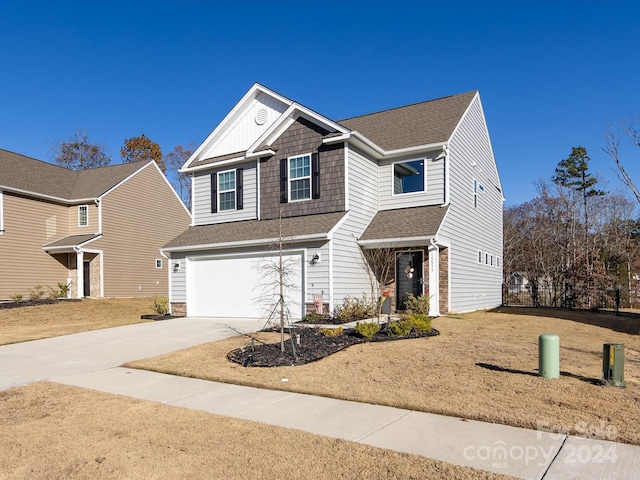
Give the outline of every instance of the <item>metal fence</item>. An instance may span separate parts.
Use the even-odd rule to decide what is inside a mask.
[[[530,284],[516,286],[503,284],[503,305],[513,307],[540,307],[574,309],[619,311],[628,301],[628,297],[620,288],[614,289],[599,288],[593,289],[597,294],[589,294],[569,284],[534,286]]]

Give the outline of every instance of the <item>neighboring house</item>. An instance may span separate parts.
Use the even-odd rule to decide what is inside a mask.
[[[20,294],[27,298],[35,286],[40,285],[47,289],[70,283],[71,297],[122,297],[168,295],[168,260],[160,253],[160,247],[190,225],[190,214],[154,162],[129,163],[79,171],[74,171],[0,149],[0,300]]]
[[[266,315],[258,295],[266,280],[259,266],[279,253],[273,248],[282,238],[285,259],[292,263],[295,288],[288,289],[294,319],[302,317],[320,298],[330,312],[348,296],[379,295],[383,285],[373,283],[362,249],[394,249],[391,287],[393,308],[403,310],[407,292],[431,296],[431,314],[471,311],[501,305],[503,195],[479,94],[475,91],[339,121],[329,119],[256,83],[193,154],[180,171],[192,174],[192,226],[162,248],[172,259],[170,298],[172,309],[193,316],[260,317]]]

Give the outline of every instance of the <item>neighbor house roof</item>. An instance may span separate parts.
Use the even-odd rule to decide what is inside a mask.
[[[77,171],[71,170],[22,155],[0,149],[0,189],[12,190],[50,197],[57,199],[68,201],[98,197],[144,166],[147,162],[128,163]]]
[[[280,237],[286,243],[302,240],[326,239],[331,231],[346,214],[344,211],[332,213],[265,220],[250,220],[198,226],[192,226],[162,248],[163,250],[172,251],[223,248],[227,246],[241,246],[244,242],[251,246],[260,243],[267,244],[276,242]]]
[[[424,145],[429,145],[448,141],[477,92],[477,90],[465,93],[441,98],[347,119],[337,122],[353,131],[357,131],[387,151]]]
[[[91,233],[93,234],[75,235],[68,236],[50,243],[44,245],[43,248],[45,251],[54,250],[60,251],[61,250],[72,250],[73,247],[80,246],[101,237],[101,234]]]
[[[423,243],[425,238],[435,238],[449,207],[435,206],[416,207],[379,211],[372,220],[359,239],[361,245],[379,246],[385,244],[393,245],[415,241]]]

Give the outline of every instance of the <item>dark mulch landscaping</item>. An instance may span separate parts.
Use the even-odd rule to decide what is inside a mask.
[[[78,302],[82,300],[78,299],[40,299],[38,300],[26,300],[17,302],[13,301],[9,302],[4,302],[0,303],[0,309],[8,309],[25,307],[32,306],[46,305],[55,304],[61,302]]]
[[[291,328],[291,336],[294,340],[295,345],[288,338],[285,344],[285,352],[282,352],[280,343],[272,344],[264,344],[256,342],[252,345],[231,351],[227,356],[229,360],[245,366],[262,367],[291,366],[300,365],[313,362],[321,359],[355,344],[364,343],[370,341],[358,335],[353,329],[345,329],[341,335],[330,337],[321,333],[321,329],[308,327]],[[439,335],[438,330],[432,328],[429,332],[419,332],[413,331],[407,336],[390,336],[384,327],[372,337],[371,342],[392,341],[414,338],[421,338]],[[300,346],[295,341],[296,335],[300,335]],[[292,352],[295,347],[296,355]]]
[[[157,321],[161,320],[174,319],[183,318],[185,317],[179,316],[174,316],[169,314],[165,315],[149,314],[143,314],[142,316],[141,314],[141,319],[153,320]]]

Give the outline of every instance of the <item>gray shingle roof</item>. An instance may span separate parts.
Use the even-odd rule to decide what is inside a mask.
[[[361,236],[359,241],[373,241],[377,240],[381,241],[395,239],[404,239],[420,237],[435,237],[449,207],[433,206],[417,207],[379,211],[375,216]]]
[[[469,105],[478,91],[472,91],[465,93],[441,98],[424,102],[342,120],[338,122],[349,129],[360,133],[384,149],[390,150],[444,142],[448,141]]]
[[[170,250],[185,247],[212,246],[237,242],[249,242],[279,238],[279,219],[272,220],[250,220],[209,225],[193,226],[169,242],[163,249]],[[328,233],[346,213],[342,212],[331,213],[287,218],[282,218],[282,235],[284,239],[299,236],[323,235]]]
[[[0,187],[4,187],[67,200],[94,198],[101,195],[141,168],[148,162],[129,163],[78,171],[74,171],[22,155],[0,149]]]
[[[46,251],[48,249],[59,248],[71,248],[78,245],[88,242],[90,240],[100,237],[100,234],[95,234],[74,235],[68,236],[53,242],[44,245],[43,247]]]

